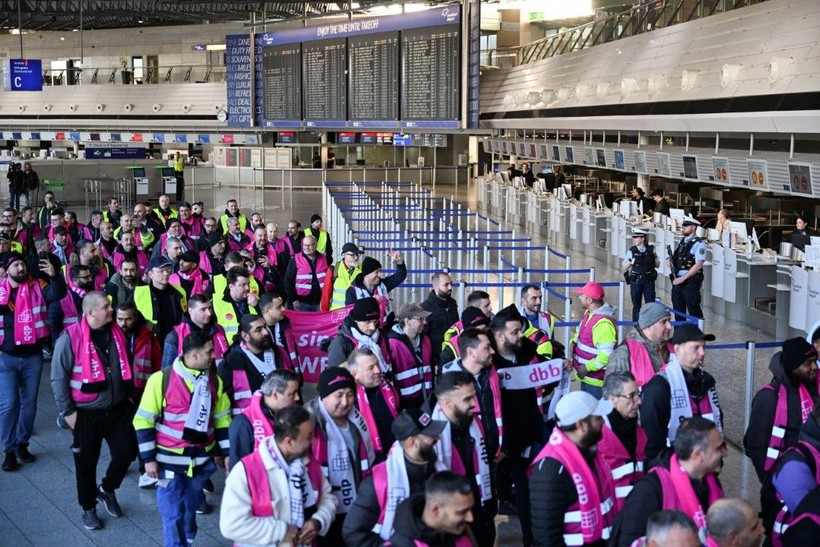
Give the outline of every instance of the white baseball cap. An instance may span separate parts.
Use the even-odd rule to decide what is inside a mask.
[[[557,404],[555,409],[558,425],[563,427],[573,425],[578,421],[594,415],[603,417],[609,415],[614,408],[612,402],[603,399],[599,400],[584,391],[575,391],[563,396]]]

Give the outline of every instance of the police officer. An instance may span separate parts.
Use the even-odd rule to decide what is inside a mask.
[[[653,245],[647,245],[647,232],[641,229],[632,229],[633,246],[628,249],[623,262],[625,282],[630,285],[630,289],[633,308],[632,317],[633,322],[637,322],[642,304],[642,298],[645,303],[655,302],[655,282],[657,275],[655,268],[660,264]]]
[[[673,276],[672,299],[673,307],[676,312],[686,313],[697,318],[703,318],[703,313],[701,309],[701,288],[704,277],[702,271],[703,265],[706,259],[706,244],[703,239],[695,235],[697,228],[701,225],[699,221],[691,217],[686,217],[682,224],[682,228],[684,237],[675,250],[672,259],[672,272]]]

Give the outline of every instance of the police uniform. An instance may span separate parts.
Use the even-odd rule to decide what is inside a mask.
[[[657,258],[654,247],[646,244],[647,232],[636,229],[631,232],[633,237],[644,237],[644,244],[639,246],[633,245],[626,253],[624,261],[632,264],[626,274],[630,289],[633,309],[632,316],[632,321],[637,323],[642,303],[655,302],[655,282],[657,275],[655,268]]]
[[[702,270],[681,284],[672,286],[672,301],[675,311],[688,314],[698,318],[703,318],[703,313],[701,307],[701,288],[704,277]],[[694,235],[683,238],[675,250],[672,259],[672,268],[676,277],[684,276],[697,262],[706,260],[706,244],[703,239]],[[693,219],[686,219],[683,225],[693,225],[698,226],[701,224]]]

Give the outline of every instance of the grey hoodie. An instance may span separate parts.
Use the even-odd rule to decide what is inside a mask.
[[[625,340],[638,340],[646,349],[649,355],[654,371],[657,373],[663,365],[667,363],[669,358],[669,351],[664,347],[662,351],[664,357],[663,361],[659,352],[659,344],[650,341],[643,333],[637,325],[628,332],[623,342],[617,346],[610,356],[609,363],[606,370],[606,376],[616,372],[631,371],[630,352]]]

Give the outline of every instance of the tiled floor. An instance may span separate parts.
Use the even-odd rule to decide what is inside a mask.
[[[70,435],[55,425],[56,412],[49,381],[50,368],[46,365],[40,390],[39,409],[31,451],[39,456],[37,463],[24,465],[15,473],[0,473],[0,546],[116,546],[145,546],[162,544],[161,522],[155,506],[155,492],[137,488],[138,476],[135,463],[117,494],[125,515],[118,519],[111,517],[99,505],[98,512],[105,525],[103,530],[90,532],[82,528],[74,480],[74,468],[70,448]],[[724,351],[707,353],[707,367],[718,379],[718,388],[727,421],[727,437],[737,443],[743,436],[743,377],[745,369],[745,354]],[[282,209],[280,196],[253,196],[244,192],[241,203],[242,210],[251,210],[256,203],[268,218],[283,225],[291,218],[305,219],[322,207],[319,192],[293,194],[294,209]],[[758,483],[749,461],[736,450],[731,450],[721,478],[728,495],[742,496],[757,504]],[[739,324],[729,324],[711,315],[706,309],[707,330],[716,334],[721,341],[766,340],[771,339]],[[231,545],[218,532],[218,514],[197,517],[200,529],[196,545]],[[618,270],[576,251],[573,255],[573,268],[595,267],[598,280],[619,280]],[[499,544],[512,546],[521,543],[516,518],[499,517]],[[475,207],[474,189],[438,186],[437,193],[448,196],[455,193],[462,203]],[[769,379],[765,372],[769,356],[760,355],[755,365],[757,387]],[[218,205],[237,192],[227,189],[203,189],[201,196],[212,194]],[[397,299],[424,299],[428,289],[420,287],[407,294],[397,294]],[[99,470],[100,478],[107,463],[107,451],[104,447]],[[562,252],[570,251],[567,243],[553,242],[551,246]],[[225,477],[216,473],[217,492],[221,492]],[[540,245],[547,244],[543,237],[533,237],[533,242]],[[512,290],[505,293],[506,303],[512,303]],[[219,495],[210,497],[218,512]],[[81,219],[88,215],[80,206],[77,211]],[[409,281],[425,284],[426,277]],[[534,254],[533,260],[537,265],[542,258]],[[217,205],[213,212],[219,214],[223,208]],[[659,297],[668,302],[668,295],[661,293]],[[508,227],[521,233],[522,227]],[[489,291],[497,298],[498,290]]]

